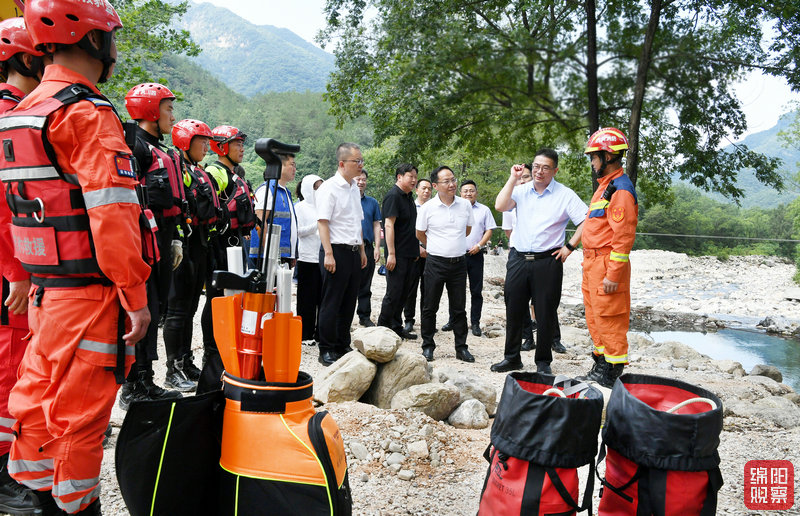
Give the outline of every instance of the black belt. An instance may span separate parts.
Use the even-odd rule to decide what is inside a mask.
[[[431,258],[449,263],[457,263],[461,262],[465,260],[465,256],[451,257],[445,257],[428,254],[428,258]]]
[[[30,279],[31,283],[38,286],[48,288],[76,288],[96,284],[100,284],[106,286],[110,286],[114,284],[107,277],[44,277],[32,275]]]
[[[531,261],[545,259],[550,258],[554,258],[553,253],[561,249],[560,248],[554,248],[550,250],[542,252],[523,252],[513,249],[526,260]]]
[[[335,243],[337,244],[331,244],[333,248],[334,247],[335,247],[347,250],[353,252],[358,252],[360,249],[360,245],[341,244]]]

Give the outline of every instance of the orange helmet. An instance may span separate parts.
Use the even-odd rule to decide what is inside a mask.
[[[21,16],[4,20],[0,24],[0,62],[4,62],[8,60],[18,53],[26,53],[35,56],[41,56],[43,53],[35,49],[32,40],[25,27],[24,19]]]
[[[201,136],[212,138],[214,137],[208,125],[201,121],[193,119],[184,119],[173,125],[172,132],[172,141],[175,146],[184,151],[188,151],[192,140],[196,136]]]
[[[211,149],[220,156],[225,156],[228,154],[230,142],[238,139],[244,141],[247,137],[245,133],[240,132],[238,128],[228,125],[223,125],[214,128],[212,132],[213,133],[213,137],[211,141]]]
[[[144,83],[133,87],[125,96],[125,105],[132,119],[139,120],[157,121],[160,117],[160,101],[167,99],[175,99],[175,95],[165,86],[157,83]]]
[[[591,135],[586,146],[585,154],[601,151],[605,151],[614,154],[621,154],[629,148],[628,141],[623,132],[613,127],[600,129]]]
[[[39,48],[48,43],[73,44],[78,43],[89,31],[96,29],[109,33],[122,27],[122,23],[113,6],[106,0],[28,0],[25,4],[24,15],[25,23],[35,46]]]

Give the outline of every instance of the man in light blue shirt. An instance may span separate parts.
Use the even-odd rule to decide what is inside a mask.
[[[524,170],[523,165],[513,165],[507,182],[496,198],[495,208],[501,212],[516,208],[517,222],[514,232],[514,247],[510,248],[505,285],[505,293],[507,326],[504,359],[490,367],[493,372],[506,372],[523,368],[520,351],[522,329],[527,318],[528,302],[532,295],[537,319],[537,343],[552,343],[556,315],[561,295],[563,272],[563,263],[579,242],[588,207],[572,190],[554,180],[558,170],[558,154],[554,150],[545,148],[537,151],[532,167],[533,181],[520,185],[516,183]],[[552,351],[550,346],[540,345],[536,347],[535,361],[538,372],[551,374]],[[565,228],[570,220],[578,227],[571,240],[565,244]]]

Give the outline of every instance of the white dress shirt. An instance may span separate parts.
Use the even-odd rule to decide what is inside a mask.
[[[466,251],[468,251],[482,240],[485,231],[495,229],[497,226],[490,209],[486,206],[476,201],[472,206],[474,224],[470,233],[466,238]]]
[[[565,232],[568,221],[571,220],[577,226],[583,222],[588,212],[588,207],[574,191],[553,179],[542,194],[537,193],[532,182],[517,186],[513,190],[511,197],[516,203],[516,225],[513,230],[513,247],[519,252],[542,252],[562,247],[565,241]]]
[[[363,241],[361,223],[363,216],[360,192],[354,179],[349,183],[338,171],[334,176],[324,182],[316,192],[315,199],[318,220],[327,220],[329,224],[330,244],[361,245]]]
[[[416,224],[416,230],[426,232],[427,240],[426,249],[429,255],[451,258],[464,256],[466,245],[466,228],[474,226],[473,210],[470,202],[460,197],[455,197],[453,203],[449,206],[445,206],[437,195],[421,206],[418,212]]]

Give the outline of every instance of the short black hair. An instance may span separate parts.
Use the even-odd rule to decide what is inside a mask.
[[[437,183],[438,181],[438,177],[439,173],[443,170],[447,170],[451,171],[455,175],[453,171],[450,167],[446,166],[440,166],[438,167],[432,171],[431,176],[431,183]]]
[[[417,171],[417,169],[414,165],[407,163],[403,163],[398,165],[395,173],[395,177],[404,175],[409,172],[413,171]]]
[[[342,161],[356,151],[361,149],[357,144],[349,142],[341,143],[337,148],[336,153],[336,157],[337,161]]]
[[[358,175],[363,174],[364,174],[367,179],[369,176],[367,170],[362,168],[361,173]]]
[[[556,169],[558,166],[558,153],[554,150],[550,148],[540,148],[536,153],[534,157],[543,156],[552,160]]]
[[[428,182],[431,186],[432,187],[432,183],[430,179],[426,178],[419,178],[417,182],[417,187],[419,187],[420,183],[424,182]]]
[[[305,177],[305,175],[303,179],[302,177],[298,182],[296,186],[296,190],[295,193],[297,197],[300,201],[301,201],[305,200],[301,192],[301,188],[303,180]]]
[[[466,179],[468,180],[465,180],[461,183],[460,188],[462,188],[467,185],[471,185],[474,186],[476,191],[478,190],[476,183],[472,180],[470,179]]]

